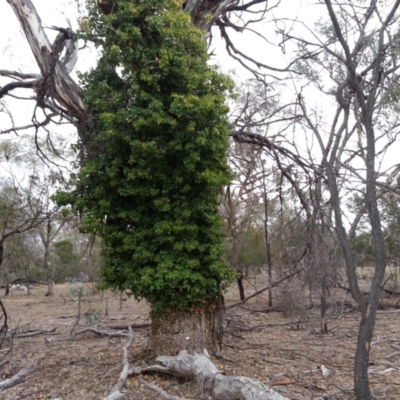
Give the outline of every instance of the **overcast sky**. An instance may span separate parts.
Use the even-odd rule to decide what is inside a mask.
[[[291,48],[286,48],[285,55],[277,44],[275,17],[282,18],[278,26],[293,27],[293,31],[300,30],[302,37],[311,37],[306,28],[312,29],[316,21],[321,18],[326,18],[327,13],[325,5],[309,0],[282,0],[279,6],[271,12],[267,13],[266,18],[254,25],[255,29],[274,44],[269,44],[254,34],[248,33],[237,33],[230,29],[231,37],[237,47],[250,56],[266,64],[276,67],[284,67],[291,55]],[[16,69],[25,72],[38,72],[38,68],[21,28],[9,4],[3,1],[0,12],[0,69]],[[77,29],[77,21],[79,14],[75,0],[62,0],[58,1],[40,0],[32,0],[41,18],[44,27],[58,26],[67,27],[66,19],[70,19],[73,29]],[[236,70],[236,79],[243,80],[252,75],[226,54],[224,43],[219,37],[218,31],[214,28],[212,41],[213,60],[219,64],[224,71]],[[315,89],[308,87],[307,103],[309,108],[317,111],[323,120],[329,125],[333,115],[332,100]],[[13,111],[16,125],[23,125],[30,122],[33,110],[34,103],[23,102],[15,99],[7,98],[7,103]],[[95,63],[96,53],[93,49],[86,49],[80,52],[76,71],[82,71],[86,70]],[[293,83],[288,82],[288,86],[284,88],[279,88],[280,94],[288,99],[295,99],[297,94]],[[10,120],[8,116],[0,113],[0,129],[10,125]],[[57,33],[47,28],[47,33],[51,42]],[[301,20],[304,24],[292,24],[294,19]],[[18,94],[24,95],[30,92],[22,89]],[[70,132],[74,128],[70,128],[65,128]],[[0,78],[0,85],[5,81]]]

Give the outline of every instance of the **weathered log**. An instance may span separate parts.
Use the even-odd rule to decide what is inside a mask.
[[[234,399],[243,400],[290,400],[269,388],[263,383],[257,380],[247,377],[239,376],[226,376],[216,368],[216,367],[211,361],[208,353],[190,355],[187,351],[183,350],[176,356],[160,356],[155,360],[158,364],[145,368],[140,372],[160,372],[195,380],[206,396],[210,396],[213,400],[230,400]]]
[[[29,365],[21,370],[16,374],[12,377],[3,381],[4,382],[0,382],[0,392],[4,391],[4,390],[16,385],[17,384],[23,381],[28,374],[34,369],[34,365]]]

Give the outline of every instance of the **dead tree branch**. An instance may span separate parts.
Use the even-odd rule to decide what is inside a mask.
[[[124,395],[120,392],[125,385],[129,374],[129,368],[128,351],[134,339],[133,330],[129,327],[129,333],[130,335],[128,343],[123,347],[123,356],[122,360],[123,368],[121,372],[120,376],[117,382],[110,391],[110,395],[103,400],[111,400],[124,399]]]
[[[14,386],[19,383],[23,381],[28,374],[33,371],[34,367],[34,365],[29,365],[21,370],[16,374],[12,377],[2,382],[0,382],[0,392],[1,392],[9,388]]]
[[[113,337],[118,337],[125,338],[130,336],[127,333],[123,332],[114,332],[102,331],[95,328],[89,327],[74,332],[72,335],[65,338],[47,338],[45,339],[47,343],[60,342],[67,341],[71,341],[75,340],[77,336],[86,333],[90,332],[100,336]]]
[[[151,383],[139,378],[139,382],[146,387],[151,390],[155,392],[164,399],[169,400],[190,400],[190,399],[179,397],[180,396],[171,395],[166,392],[162,389],[155,385]]]
[[[250,299],[278,285],[284,281],[302,272],[302,270],[298,269],[278,280],[274,282],[273,282],[264,288],[260,290],[245,298],[239,302],[233,304],[225,308],[228,309],[241,305]]]

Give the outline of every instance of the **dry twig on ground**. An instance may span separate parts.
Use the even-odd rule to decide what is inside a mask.
[[[110,392],[109,396],[108,396],[103,400],[123,400],[124,396],[121,392],[122,388],[125,386],[127,379],[129,375],[129,368],[128,351],[133,341],[134,337],[132,328],[129,328],[129,332],[130,336],[128,343],[123,347],[123,356],[122,361],[123,367],[119,378],[117,382],[113,387]]]
[[[123,338],[130,337],[128,333],[122,332],[112,332],[104,331],[91,327],[87,327],[89,328],[84,328],[80,330],[76,331],[71,335],[67,337],[63,338],[47,338],[45,339],[47,343],[57,342],[70,341],[75,340],[76,336],[89,332],[95,333],[96,335],[110,337],[121,337]]]

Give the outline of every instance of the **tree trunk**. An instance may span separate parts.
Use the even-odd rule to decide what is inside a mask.
[[[5,295],[9,295],[10,292],[10,288],[8,276],[7,272],[5,270],[4,274],[5,284]],[[0,241],[0,267],[2,266],[4,255],[4,242],[2,241]]]
[[[65,45],[68,50],[69,58],[58,59],[59,54],[54,54],[55,43],[51,44],[42,25],[41,20],[31,0],[7,0],[20,22],[41,73],[34,81],[33,86],[38,88],[36,98],[39,108],[48,108],[58,114],[62,115],[77,126],[81,142],[85,142],[85,132],[90,125],[90,110],[86,109],[79,87],[70,76],[78,50],[77,42],[64,37]],[[182,349],[197,349],[201,352],[203,348],[215,349],[221,346],[222,340],[222,327],[224,311],[222,294],[220,299],[207,308],[199,309],[194,312],[170,312],[161,316],[153,314],[153,336],[152,341],[153,349],[159,354],[169,354],[172,350],[175,354]],[[184,3],[184,9],[191,17],[194,25],[205,32],[204,39],[217,18],[229,11],[237,4],[237,0],[189,0]],[[112,13],[116,3],[112,0],[98,2],[98,6],[107,5],[107,9],[102,9],[106,13]],[[49,289],[53,287],[50,284],[50,264],[44,263],[48,267]]]
[[[268,226],[269,220],[269,201],[267,193],[267,188],[265,180],[265,176],[266,172],[263,164],[263,174],[262,179],[263,187],[264,209],[264,237],[266,248],[267,261],[268,283],[271,284],[272,280],[272,266],[271,249],[271,245],[269,237],[269,230]],[[272,288],[268,289],[268,303],[269,307],[273,307]]]
[[[47,276],[48,288],[47,292],[45,296],[51,296],[53,295],[54,283],[52,279],[53,276],[52,265],[50,261],[50,254],[49,249],[50,243],[46,241],[44,244],[45,244],[45,253],[44,258],[45,256],[44,262],[45,268],[47,272]]]
[[[208,305],[202,308],[197,308],[192,311],[171,311],[160,315],[152,312],[152,322],[151,351],[155,356],[169,354],[176,354],[183,350],[193,353],[201,352],[205,349],[209,349],[213,352],[217,353],[221,351],[225,314],[225,306],[222,294],[219,299],[213,304]]]
[[[239,291],[240,300],[242,301],[245,299],[245,295],[243,283],[243,275],[241,271],[238,271],[236,280],[237,280],[238,287]]]
[[[46,292],[45,296],[52,296],[54,292],[54,283],[52,279],[50,278],[52,277],[49,277],[47,283],[48,281],[48,285],[47,294]]]
[[[328,327],[326,319],[327,301],[327,296],[328,292],[327,289],[326,274],[324,270],[323,273],[321,281],[321,294],[320,298],[321,308],[320,315],[321,329],[321,333],[327,334],[328,332]]]
[[[10,293],[10,284],[8,276],[6,276],[5,291],[5,296],[8,296]]]

